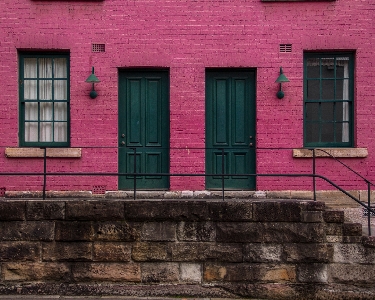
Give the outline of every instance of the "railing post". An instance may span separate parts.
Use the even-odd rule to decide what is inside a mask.
[[[312,149],[313,153],[313,193],[314,201],[316,201],[316,176],[315,178],[316,172],[316,160],[315,149],[316,148]]]
[[[134,200],[136,200],[136,148],[132,148],[134,149],[134,156],[133,169],[134,175],[133,179],[134,183]]]
[[[44,176],[43,181],[43,200],[45,200],[46,196],[46,187],[47,171],[47,165],[46,167],[47,160],[46,151],[46,147],[42,147],[44,148],[40,148],[44,150],[43,163],[44,161],[44,169],[43,174],[44,172],[43,178]]]
[[[222,177],[221,175],[222,179],[222,199],[224,202],[225,198],[224,185],[224,169],[225,171],[224,166],[224,148],[222,148],[222,171],[221,169]]]
[[[370,182],[367,181],[368,191],[368,235],[371,236],[371,214],[370,210],[371,200],[370,195],[371,197],[371,186]]]

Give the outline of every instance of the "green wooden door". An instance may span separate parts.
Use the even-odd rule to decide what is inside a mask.
[[[119,147],[119,173],[133,173],[135,167],[136,173],[151,173],[150,175],[136,175],[136,188],[145,190],[152,189],[169,189],[169,176],[152,175],[152,173],[169,173],[169,76],[168,71],[122,70],[119,74],[119,131],[118,135]],[[134,189],[134,176],[119,176],[119,189]]]
[[[255,177],[244,174],[255,174],[255,71],[247,70],[207,70],[206,76],[206,174],[243,174],[238,176],[224,176],[224,185],[226,189],[239,190],[255,190]],[[222,187],[222,176],[206,176],[206,189],[217,189]]]

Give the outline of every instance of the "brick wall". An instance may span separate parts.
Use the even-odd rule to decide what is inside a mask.
[[[265,201],[124,201],[116,200],[68,201],[57,200],[53,201],[1,201],[0,206],[0,294],[116,295],[137,296],[163,296],[282,299],[352,299],[359,297],[372,300],[375,294],[374,283],[374,267],[375,247],[374,238],[361,237],[361,224],[345,223],[343,212],[325,210],[323,202]]]
[[[285,147],[298,148],[303,146],[302,109],[303,50],[350,50],[355,52],[355,108],[356,146],[369,148],[369,158],[347,160],[351,166],[374,181],[375,175],[370,166],[374,165],[374,139],[367,134],[375,129],[372,120],[374,89],[374,24],[373,19],[375,4],[370,0],[356,1],[346,0],[310,2],[268,3],[257,0],[189,1],[185,0],[159,1],[126,1],[116,0],[76,2],[54,1],[2,0],[0,6],[0,52],[0,76],[7,79],[2,83],[0,125],[1,153],[7,147],[18,147],[18,77],[17,50],[69,50],[71,60],[70,81],[71,147],[85,147],[106,146],[115,148],[101,149],[84,148],[80,159],[54,159],[51,168],[62,171],[117,172],[118,118],[118,68],[135,67],[168,68],[170,73],[170,146],[176,148],[205,147],[205,67],[243,67],[256,69],[256,118],[257,147]],[[293,171],[310,172],[311,160],[292,158],[290,149],[277,154],[273,151],[260,152],[257,158],[257,171],[261,173]],[[113,177],[78,178],[64,177],[53,180],[48,188],[52,190],[90,190],[93,185],[106,185],[109,190],[117,190],[117,179]],[[172,173],[204,172],[204,152],[198,151],[186,155],[175,149],[171,151],[170,164]],[[1,156],[0,169],[5,172],[42,170],[41,161],[34,159],[9,159]],[[1,176],[0,186],[12,190],[40,190],[40,178],[32,177],[17,179]],[[194,177],[187,180],[171,178],[171,190],[204,190],[204,177]],[[261,190],[279,190],[292,189],[288,180],[273,180],[259,177],[257,186]],[[358,179],[330,174],[334,168],[328,163],[327,173],[336,181],[353,189],[363,189]],[[284,85],[286,97],[279,101],[275,95],[279,86],[274,83],[281,65],[290,82]],[[90,73],[92,65],[101,82],[95,86],[100,97],[92,101],[88,96],[91,86],[84,81]],[[104,43],[106,51],[102,53],[91,53],[92,43]],[[292,53],[279,53],[279,44],[292,44]],[[293,189],[308,189],[311,184],[297,181]]]

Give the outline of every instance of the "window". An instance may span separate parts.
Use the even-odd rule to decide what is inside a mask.
[[[304,59],[304,147],[349,147],[353,146],[353,78],[354,68],[353,55],[349,53],[323,54],[325,53],[306,53]]]
[[[20,100],[20,134],[20,146],[62,146],[69,146],[69,54],[20,54],[19,58],[20,66],[19,94]]]

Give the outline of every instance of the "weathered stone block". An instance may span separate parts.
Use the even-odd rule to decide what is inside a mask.
[[[302,209],[304,206],[302,202],[288,201],[283,202],[281,201],[266,202],[253,202],[253,220],[261,222],[298,222],[302,221],[301,215]]]
[[[16,221],[14,222],[0,222],[0,241],[15,241],[19,240],[28,241],[52,241],[54,237],[54,222],[36,221],[22,222]]]
[[[35,242],[0,242],[0,261],[4,262],[5,261],[38,261],[40,257],[41,250],[40,248],[40,244]]]
[[[142,282],[147,283],[169,282],[170,283],[179,281],[179,267],[178,263],[142,263],[141,267],[142,277]]]
[[[326,207],[325,202],[319,201],[309,201],[305,202],[305,207],[306,211],[325,211]]]
[[[180,266],[180,277],[181,281],[187,282],[196,283],[202,282],[202,268],[201,264],[193,263],[181,263]]]
[[[216,228],[214,222],[185,222],[183,221],[178,224],[177,232],[177,236],[178,240],[183,241],[215,241],[216,235]]]
[[[133,246],[132,251],[132,259],[136,261],[166,261],[171,260],[171,255],[170,250],[168,244],[164,243],[138,243]]]
[[[96,261],[112,261],[127,262],[131,260],[131,246],[130,244],[120,243],[112,243],[96,242],[93,246],[93,260]]]
[[[23,201],[1,201],[0,204],[0,221],[13,221],[11,220],[20,221],[25,220],[25,202]]]
[[[217,223],[217,241],[222,242],[246,242],[255,243],[259,242],[272,243],[276,241],[281,243],[296,242],[300,242],[304,243],[311,242],[323,242],[325,238],[324,226],[319,223],[303,223],[273,222],[265,223],[256,222],[252,223]]]
[[[346,236],[362,236],[362,225],[359,223],[344,223],[343,226],[343,235]]]
[[[171,201],[165,202],[153,201],[131,202],[125,202],[125,217],[127,220],[148,221],[161,221],[165,220],[174,221],[202,221],[207,220],[208,211],[206,202],[196,201],[185,201],[182,200],[178,201]]]
[[[94,230],[92,222],[65,221],[59,221],[54,225],[56,226],[55,237],[55,241],[92,241],[94,238]]]
[[[344,211],[324,211],[323,214],[324,221],[328,223],[344,223],[345,218],[344,213]]]
[[[211,261],[238,262],[242,262],[242,246],[238,244],[231,244],[209,243],[176,243],[171,245],[172,255],[172,260],[175,261],[186,261],[184,262],[193,261],[197,262],[200,261]]]
[[[244,261],[247,262],[260,262],[264,263],[275,262],[280,262],[281,260],[282,250],[282,246],[278,244],[251,243],[253,244],[246,244],[244,247]]]
[[[139,264],[129,263],[77,263],[72,266],[72,270],[73,278],[77,281],[110,281],[115,282],[119,281],[124,282],[141,282],[141,272]]]
[[[319,263],[312,263],[310,264],[301,264],[297,266],[297,277],[299,282],[308,283],[327,283],[328,279],[328,268],[327,264]]]
[[[375,248],[375,236],[365,236],[363,237],[362,238],[362,243],[365,247],[374,248]]]
[[[116,221],[112,222],[98,222],[94,223],[94,227],[95,235],[96,240],[105,241],[134,241],[139,238],[140,234],[138,227],[134,224],[130,224],[124,221]]]
[[[284,259],[284,261],[289,262],[301,262],[308,263],[312,262],[317,263],[319,262],[324,263],[332,262],[333,258],[334,249],[332,244],[300,243],[295,243],[293,244],[285,244],[283,247],[283,251],[282,255]]]
[[[70,279],[70,269],[69,265],[62,263],[7,263],[2,266],[3,277],[5,281],[37,281],[41,280],[48,281],[60,281],[64,282]]]
[[[216,221],[251,221],[253,218],[253,206],[252,202],[236,201],[228,202],[224,202],[208,202],[209,219]]]
[[[332,264],[328,266],[329,274],[329,281],[331,282],[347,284],[371,284],[371,285],[375,284],[375,268],[373,264],[366,265],[352,264]]]
[[[99,220],[101,221],[106,220],[119,220],[124,219],[124,202],[118,201],[110,201],[70,201],[66,202],[66,220]]]
[[[148,223],[144,223],[142,228],[141,239],[144,241],[175,241],[176,239],[176,223],[168,222],[150,222]]]
[[[29,220],[63,220],[65,215],[65,202],[57,201],[28,201],[26,207],[26,218]]]
[[[325,228],[326,235],[335,236],[342,236],[343,234],[343,224],[341,223],[326,223]]]
[[[251,264],[243,264],[205,264],[204,269],[203,275],[205,281],[210,282],[220,281],[233,282],[249,281],[250,282],[258,281],[267,282],[279,282],[284,281],[291,282],[295,282],[296,274],[294,266],[286,265]]]
[[[351,244],[336,244],[332,247],[334,247],[334,254],[333,261],[337,263],[347,263],[370,264],[375,264],[375,249],[365,247],[359,243]]]
[[[53,243],[44,243],[43,248],[42,257],[43,261],[88,261],[92,260],[92,243],[82,242],[73,243],[71,242],[55,242]]]
[[[323,222],[323,213],[320,211],[302,211],[301,216],[301,218],[302,222],[309,223],[316,223]]]

